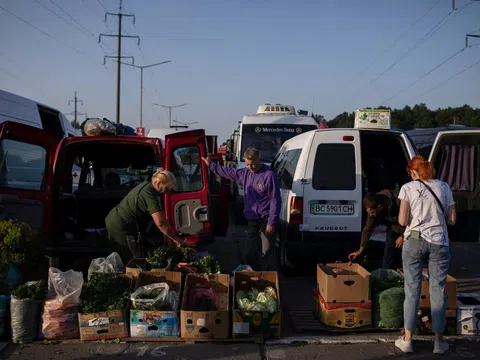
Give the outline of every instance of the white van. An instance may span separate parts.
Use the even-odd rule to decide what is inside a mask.
[[[60,111],[30,99],[2,90],[0,90],[0,123],[8,121],[16,122],[45,130],[45,131],[54,132],[57,136],[59,141],[63,138],[74,136],[81,136],[81,132],[73,127],[66,117]]]
[[[368,192],[375,192],[385,189],[391,189],[396,196],[403,183],[410,181],[406,171],[409,160],[416,154],[416,150],[409,138],[402,130],[340,129],[333,128],[310,131],[292,138],[283,144],[272,163],[272,168],[279,178],[281,187],[282,205],[278,230],[277,244],[282,268],[287,269],[299,263],[309,255],[326,260],[346,260],[349,253],[358,249],[362,230],[366,217],[362,204],[363,197]],[[480,131],[470,130],[439,132],[432,150],[431,160],[434,164],[441,179],[450,183],[457,201],[466,197],[470,203],[460,209],[472,211],[478,216],[480,208],[480,185],[479,181],[480,169]],[[477,159],[471,163],[475,171],[467,174],[468,179],[447,174],[453,166],[448,160],[447,147],[470,147],[468,159]],[[464,191],[457,191],[467,180],[468,184]]]

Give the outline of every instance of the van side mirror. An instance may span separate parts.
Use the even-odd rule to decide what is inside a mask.
[[[233,145],[233,141],[232,139],[228,139],[226,142],[226,148],[227,154],[233,154],[234,150],[233,147],[234,143]]]

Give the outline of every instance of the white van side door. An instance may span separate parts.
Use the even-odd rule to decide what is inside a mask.
[[[317,131],[314,137],[308,158],[304,177],[303,222],[301,231],[324,232],[360,232],[362,224],[362,170],[360,146],[360,135],[358,130],[333,130]]]

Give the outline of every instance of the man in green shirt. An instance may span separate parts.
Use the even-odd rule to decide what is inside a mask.
[[[147,223],[152,219],[160,231],[179,245],[183,244],[184,240],[176,235],[169,223],[165,218],[163,207],[163,199],[162,195],[174,189],[176,185],[176,179],[172,173],[159,168],[153,176],[151,181],[145,181],[133,188],[116,207],[111,210],[105,220],[109,239],[114,242],[119,246],[122,259],[125,264],[135,256],[139,254],[132,254],[132,251],[137,252],[135,248],[134,244],[129,244],[129,239],[135,238],[146,226]]]
[[[362,232],[361,241],[359,250],[349,255],[349,260],[353,260],[362,255],[367,248],[368,258],[374,261],[381,257],[383,252],[382,268],[395,270],[398,265],[401,258],[398,249],[402,247],[404,228],[398,222],[398,217],[399,203],[393,194],[390,190],[383,190],[377,193],[368,193],[364,199],[364,206],[368,215],[365,226]],[[379,241],[371,241],[370,239],[377,225],[385,225],[387,228],[385,243],[383,249]]]

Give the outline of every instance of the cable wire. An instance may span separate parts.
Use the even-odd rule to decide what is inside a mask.
[[[429,93],[430,92],[435,90],[439,88],[447,83],[456,77],[473,68],[476,66],[480,65],[480,59],[479,61],[463,69],[457,73],[452,76],[448,78],[442,82],[431,88],[420,95],[420,97],[421,97]]]
[[[11,12],[5,8],[1,5],[0,4],[0,9],[4,11],[31,27],[35,29],[44,35],[58,42],[68,48],[84,56],[88,57],[89,56],[85,53],[75,48],[61,40],[46,32],[37,27],[26,20]]]
[[[418,78],[407,86],[407,87],[396,93],[387,99],[381,102],[379,106],[383,106],[391,100],[404,92],[426,77],[451,60],[463,52],[467,48],[462,48],[462,49],[456,52],[443,61],[425,74]]]
[[[439,0],[435,3],[421,16],[407,29],[403,32],[393,41],[391,45],[387,47],[384,51],[377,56],[375,56],[373,61],[365,68],[357,78],[358,79],[362,76],[375,64],[380,60],[382,55],[386,54],[389,51],[401,40],[407,35],[409,31],[424,19],[442,0]]]
[[[95,36],[93,33],[74,18],[67,12],[61,7],[53,0],[50,0],[51,4],[52,3],[61,11],[76,23],[90,35],[90,36],[95,37]]]

